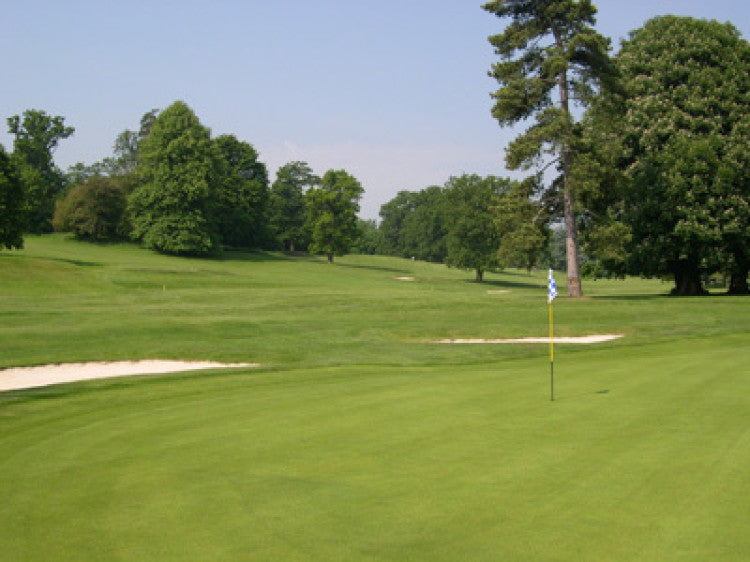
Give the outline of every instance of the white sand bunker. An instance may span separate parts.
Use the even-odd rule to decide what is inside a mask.
[[[411,276],[397,276],[399,277],[394,277],[395,280],[401,281],[412,282],[416,281],[416,278]]]
[[[550,340],[549,337],[527,337],[525,338],[493,339],[447,339],[439,340],[435,343],[472,344],[488,343],[495,344],[532,343],[543,343],[548,344]],[[555,337],[553,340],[555,344],[559,343],[564,344],[588,344],[604,342],[624,337],[622,334],[603,334],[601,335],[595,335],[572,337]]]
[[[252,363],[222,363],[203,361],[140,360],[134,361],[74,363],[12,368],[0,370],[0,391],[38,387],[67,382],[133,375],[156,374],[197,370],[226,368],[255,367],[260,365]]]

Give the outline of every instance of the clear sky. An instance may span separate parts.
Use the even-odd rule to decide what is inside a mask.
[[[118,1],[0,0],[0,51],[4,55],[0,83],[0,144],[13,149],[4,119],[32,108],[63,116],[76,130],[74,136],[61,142],[54,159],[63,170],[77,161],[89,164],[110,155],[114,138],[124,129],[137,129],[141,115],[152,108],[164,108],[177,99],[187,102],[214,135],[231,134],[254,145],[272,177],[278,167],[291,160],[305,160],[320,175],[330,168],[345,169],[359,179],[365,189],[360,216],[376,219],[380,206],[402,190],[418,190],[462,173],[512,175],[504,169],[504,148],[515,132],[501,129],[490,115],[490,94],[498,85],[486,75],[495,57],[486,37],[503,30],[504,22],[480,8],[481,0],[142,0]],[[750,1],[740,0],[594,0],[599,10],[597,29],[612,40],[616,51],[622,38],[655,15],[674,14],[732,22],[747,39],[750,35]]]

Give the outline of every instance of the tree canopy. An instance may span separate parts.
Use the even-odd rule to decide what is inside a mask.
[[[484,273],[488,269],[499,264],[497,252],[500,243],[500,238],[492,209],[498,203],[500,196],[510,188],[510,180],[489,176],[485,178],[475,175],[463,175],[449,179],[446,185],[446,196],[448,204],[450,224],[446,241],[447,249],[446,263],[452,266],[476,270],[476,282],[482,282]]]
[[[732,273],[735,292],[746,292],[750,249],[750,216],[748,172],[750,161],[750,48],[732,25],[684,17],[666,16],[650,20],[624,43],[617,59],[627,92],[623,125],[623,162],[627,185],[624,195],[625,220],[632,231],[631,270],[646,275],[674,275],[675,293],[683,296],[702,292],[701,276],[722,269]]]
[[[24,219],[25,226],[30,232],[39,233],[52,231],[52,219],[56,198],[63,188],[65,182],[63,173],[53,163],[53,154],[60,140],[67,138],[73,134],[75,128],[65,125],[63,116],[51,116],[44,111],[31,109],[24,112],[22,116],[16,115],[7,119],[9,132],[15,136],[12,157],[15,166],[25,190]]]
[[[381,206],[380,212],[381,248],[382,253],[434,262],[443,262],[447,256],[446,239],[450,222],[444,188],[439,186],[431,186],[418,191],[401,191],[390,201]]]
[[[500,266],[521,265],[530,272],[537,264],[549,242],[549,232],[547,226],[548,217],[542,204],[532,199],[535,184],[528,180],[524,182],[512,182],[508,190],[499,197],[493,210],[496,227],[500,242],[498,250],[497,249]]]
[[[213,211],[216,205],[216,191],[215,187],[219,163],[211,142],[209,130],[202,125],[194,113],[184,102],[178,101],[161,112],[154,122],[149,134],[140,145],[140,172],[143,183],[131,196],[129,201],[134,238],[142,241],[148,247],[167,253],[193,255],[213,254],[220,250],[219,230],[213,219]]]
[[[248,142],[239,141],[234,135],[222,135],[213,140],[219,159],[219,168],[217,172],[216,197],[216,206],[213,212],[213,219],[218,227],[218,232],[223,244],[246,247],[262,247],[268,238],[268,230],[266,226],[266,217],[269,195],[266,165],[258,161],[258,153]]]
[[[336,254],[342,254],[346,252],[359,233],[356,213],[359,211],[359,201],[364,190],[359,182],[344,170],[328,170],[323,176],[319,187],[311,188],[306,195],[308,211],[308,222],[311,235],[310,251],[314,253],[322,252],[326,254],[328,261],[332,263]]]
[[[316,176],[306,162],[294,161],[281,166],[276,173],[276,178],[270,189],[269,212],[269,226],[280,247],[293,252],[297,249],[306,248],[309,243],[309,236],[305,227],[306,217],[305,195],[306,191],[320,184],[320,178]]]
[[[6,153],[4,147],[0,144],[0,248],[4,247],[8,249],[23,248],[24,217],[22,212],[24,199],[24,193],[23,186],[11,159]]]
[[[63,199],[58,202],[53,219],[53,223],[56,231],[72,231],[78,239],[96,241],[126,239],[128,234],[128,226],[125,212],[127,203],[127,176],[115,176],[111,177],[96,175],[71,188]]]

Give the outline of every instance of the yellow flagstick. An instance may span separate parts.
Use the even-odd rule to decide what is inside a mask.
[[[555,277],[552,273],[552,268],[550,268],[547,280],[547,301],[549,304],[549,400],[555,401],[555,346],[554,331],[552,319],[552,302],[557,295],[557,285],[555,282]]]
[[[553,271],[550,267],[548,281],[548,293],[549,315],[549,330],[550,352],[550,391],[551,401],[554,401],[554,360],[553,325],[553,301],[557,294],[556,282],[554,280]]]
[[[549,307],[549,329],[550,351],[550,373],[551,395],[551,401],[554,401],[554,356],[553,333],[553,306],[550,300]]]

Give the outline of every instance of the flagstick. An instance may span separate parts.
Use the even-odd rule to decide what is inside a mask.
[[[549,307],[549,328],[550,350],[550,373],[551,395],[551,401],[554,401],[554,362],[553,329],[553,306],[550,300]]]
[[[557,290],[552,268],[549,269],[548,286],[549,320],[550,361],[550,397],[551,401],[554,401],[554,355],[553,332],[553,301],[557,294]]]

